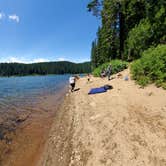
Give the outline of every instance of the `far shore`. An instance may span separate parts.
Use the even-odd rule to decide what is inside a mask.
[[[52,76],[57,75],[55,76],[60,75],[58,76],[63,75],[85,75],[88,73],[61,73],[63,74],[60,73],[58,74],[38,74],[24,75],[17,75],[5,76],[1,76],[0,74],[0,78],[6,78],[19,77],[24,77],[35,76],[33,77],[38,76]]]
[[[16,77],[22,77],[35,76],[46,76],[59,75],[71,75],[67,73],[63,74],[38,74],[24,75],[18,75],[4,76],[0,76],[0,77],[4,78],[7,77],[5,78]]]

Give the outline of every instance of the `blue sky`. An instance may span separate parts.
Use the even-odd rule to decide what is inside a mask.
[[[2,0],[0,3],[0,62],[22,62],[26,63],[47,61],[70,60],[68,61],[81,62],[86,61],[90,59],[90,55],[91,43],[95,38],[97,29],[99,24],[99,20],[87,12],[86,6],[90,0],[24,0]]]

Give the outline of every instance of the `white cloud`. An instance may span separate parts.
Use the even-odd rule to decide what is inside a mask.
[[[40,59],[35,59],[31,62],[34,63],[47,62],[50,62],[50,60],[42,58],[38,58]]]
[[[5,16],[6,15],[2,12],[0,12],[0,20],[2,20]]]
[[[26,63],[24,60],[19,58],[19,59],[15,57],[10,57],[5,61],[8,63],[15,63],[13,62],[20,63]]]
[[[35,63],[50,62],[61,61],[69,61],[77,63],[88,61],[90,60],[84,59],[75,60],[71,59],[67,59],[63,57],[55,58],[57,59],[49,58],[51,59],[43,58],[29,58],[20,57],[16,55],[12,55],[14,56],[6,56],[6,58],[4,57],[5,58],[0,57],[0,63],[22,63],[26,64]],[[27,55],[29,56],[25,55],[27,56],[25,57],[32,57],[32,55]]]
[[[61,57],[56,60],[60,61],[65,61],[66,59]]]
[[[18,16],[15,14],[11,15],[8,16],[9,20],[12,20],[17,22],[18,24],[20,20],[19,16]]]
[[[35,59],[29,60],[28,60],[24,58],[10,57],[9,57],[5,60],[1,60],[0,58],[0,63],[5,63],[3,62],[12,63],[22,63],[26,64],[35,63],[46,62],[50,62],[50,60],[42,58]]]

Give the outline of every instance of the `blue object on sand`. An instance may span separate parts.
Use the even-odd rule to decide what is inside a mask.
[[[127,81],[129,80],[128,76],[125,76],[124,80]]]
[[[101,88],[92,88],[89,92],[88,94],[92,94],[101,93],[107,92],[107,90],[103,87],[99,87]]]

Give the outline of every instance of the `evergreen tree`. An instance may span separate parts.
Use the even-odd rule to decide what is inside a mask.
[[[97,51],[96,53],[97,49],[96,51],[97,45],[96,44],[96,40],[92,42],[91,55],[91,59],[92,69],[96,68],[97,66]]]
[[[28,75],[32,75],[39,74],[37,75],[55,74],[63,74],[68,73],[72,74],[81,73],[90,73],[91,71],[91,63],[89,62],[75,64],[77,63],[74,63],[65,61],[63,62],[51,62],[39,63],[29,64],[11,63],[0,63],[0,76],[11,76],[16,75],[21,76]]]
[[[166,40],[166,7],[165,9],[166,4],[166,0],[123,0],[92,0],[88,5],[88,11],[92,12],[94,15],[99,16],[100,14],[101,22],[101,26],[97,32],[96,47],[96,51],[91,55],[92,59],[97,57],[96,61],[97,66],[105,62],[107,62],[111,59],[117,59],[115,58],[126,60],[132,60],[140,57],[140,53],[151,46],[155,46],[160,43],[165,44]]]

